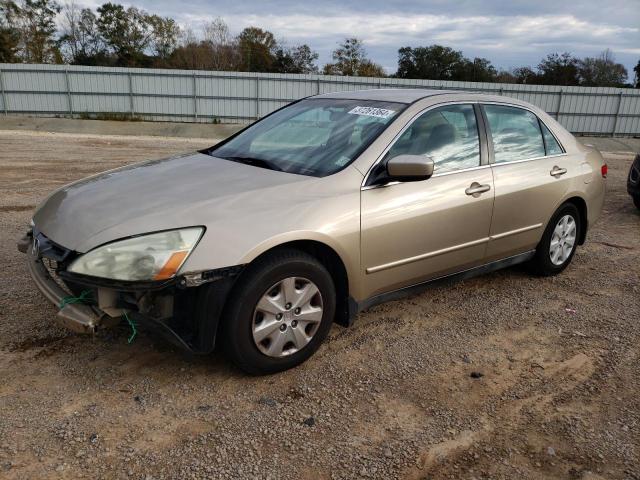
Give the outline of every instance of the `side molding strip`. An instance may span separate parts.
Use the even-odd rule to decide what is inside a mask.
[[[543,226],[543,223],[533,225],[513,230],[490,236],[490,240],[495,240],[522,233],[532,230],[537,229]]]
[[[490,237],[486,237],[477,240],[453,246],[419,255],[376,266],[367,268],[366,271],[367,274],[375,273],[380,271],[418,261],[429,258],[474,246],[486,243],[490,240]]]
[[[459,272],[433,279],[397,290],[377,295],[358,303],[356,308],[354,308],[353,313],[361,311],[384,302],[403,299],[411,295],[420,293],[430,286],[436,284],[452,282],[471,278],[525,262],[531,259],[535,254],[535,249],[527,252],[483,265]]]
[[[505,232],[488,237],[450,247],[403,259],[372,267],[370,267],[365,270],[367,274],[370,274],[391,268],[411,263],[451,252],[478,245],[510,236],[522,233],[542,227],[542,223],[537,224]]]

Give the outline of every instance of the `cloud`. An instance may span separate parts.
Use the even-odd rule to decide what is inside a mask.
[[[175,17],[182,25],[196,29],[219,15],[226,21],[232,32],[237,33],[245,27],[253,25],[268,29],[291,44],[306,43],[319,52],[321,64],[330,60],[330,53],[343,38],[353,36],[363,39],[371,57],[390,71],[395,71],[398,47],[440,43],[463,51],[466,56],[484,56],[500,67],[510,67],[527,64],[535,66],[547,53],[569,51],[578,56],[596,55],[607,47],[631,70],[637,61],[640,53],[640,6],[638,0],[608,0],[607,3],[584,0],[561,2],[554,0],[495,0],[491,1],[459,0],[455,3],[445,0],[371,0],[365,1],[317,0],[312,3],[289,0],[247,0],[240,2],[201,0],[185,0],[178,2],[163,0],[133,0],[132,4],[158,14]],[[95,5],[97,0],[88,0]]]

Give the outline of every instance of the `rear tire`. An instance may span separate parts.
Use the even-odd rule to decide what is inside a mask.
[[[640,195],[632,196],[634,204],[636,207],[636,208],[640,210]]]
[[[537,274],[543,276],[555,275],[563,271],[571,262],[576,250],[581,230],[580,215],[576,206],[570,203],[565,203],[558,209],[549,222],[541,240],[536,249],[536,253],[530,264],[532,271]]]
[[[295,367],[306,360],[317,350],[329,331],[334,319],[336,304],[336,294],[333,279],[327,270],[316,258],[300,250],[288,249],[271,253],[248,266],[234,287],[224,312],[221,336],[221,343],[229,359],[248,374],[258,375],[275,373]]]

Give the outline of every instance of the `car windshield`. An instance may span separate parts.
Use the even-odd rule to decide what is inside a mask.
[[[315,98],[297,102],[257,122],[229,140],[207,151],[210,155],[269,169],[298,174],[322,177],[339,171],[354,160],[407,105],[401,103],[378,101]]]

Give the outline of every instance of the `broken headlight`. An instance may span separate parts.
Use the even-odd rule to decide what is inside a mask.
[[[68,271],[74,273],[117,280],[132,281],[145,281],[169,279],[175,275],[199,240],[204,230],[200,227],[195,227],[149,234],[118,241],[98,247],[79,257],[69,266]]]

